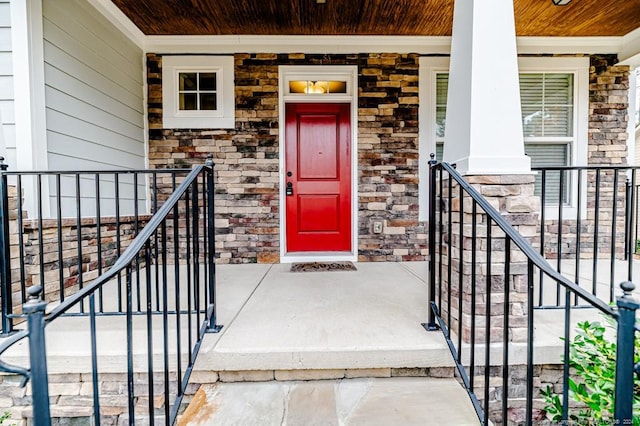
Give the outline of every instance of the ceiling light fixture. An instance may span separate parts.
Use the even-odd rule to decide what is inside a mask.
[[[552,0],[553,4],[556,6],[565,6],[569,4],[571,0]]]
[[[316,0],[317,5],[318,4],[322,4],[326,3],[326,0]]]

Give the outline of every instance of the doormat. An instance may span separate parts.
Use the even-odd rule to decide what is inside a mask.
[[[352,262],[344,261],[340,262],[317,262],[297,263],[293,263],[291,267],[291,272],[313,272],[336,271],[355,271],[357,270],[355,266]]]

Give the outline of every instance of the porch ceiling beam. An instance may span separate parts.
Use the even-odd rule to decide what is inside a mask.
[[[453,29],[446,119],[444,153],[444,161],[457,164],[458,171],[464,174],[510,174],[531,173],[529,157],[525,156],[521,116],[519,80],[513,3],[501,0],[482,0],[470,2],[466,0],[456,0],[454,7]]]

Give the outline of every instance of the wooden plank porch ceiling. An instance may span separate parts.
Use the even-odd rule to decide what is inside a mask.
[[[451,36],[453,7],[453,0],[328,0],[323,4],[312,0],[112,0],[145,35],[394,35]],[[574,0],[567,6],[554,6],[550,0],[514,0],[517,35],[523,36],[622,36],[639,27],[640,23],[640,0]]]

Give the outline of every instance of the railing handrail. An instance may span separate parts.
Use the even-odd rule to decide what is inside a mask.
[[[199,165],[192,169],[185,179],[176,189],[152,217],[147,224],[118,258],[111,268],[93,281],[88,285],[72,295],[59,305],[54,308],[45,318],[45,325],[57,318],[114,277],[129,265],[143,248],[148,239],[152,237],[154,232],[159,228],[163,221],[173,209],[182,196],[198,176],[203,169],[209,168],[209,166],[203,165]]]
[[[510,238],[529,260],[535,264],[541,271],[549,276],[568,290],[579,296],[602,312],[611,316],[617,319],[618,314],[613,308],[600,299],[575,284],[558,272],[549,263],[538,251],[513,228],[492,205],[448,163],[441,162],[432,167],[441,167],[448,172],[451,177],[460,185],[497,225]]]
[[[22,176],[53,175],[76,175],[89,174],[93,175],[98,174],[147,174],[162,173],[189,172],[193,170],[189,168],[166,168],[162,169],[115,169],[85,170],[58,170],[36,171],[3,171],[3,175]]]
[[[585,165],[583,166],[532,166],[531,169],[533,171],[569,171],[592,170],[640,170],[640,166],[626,165]]]

